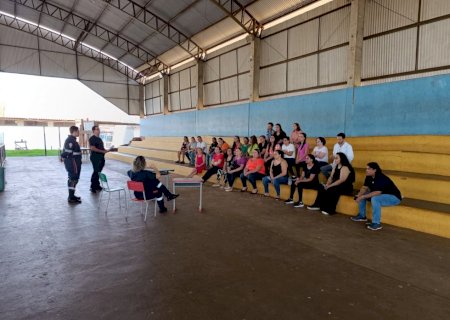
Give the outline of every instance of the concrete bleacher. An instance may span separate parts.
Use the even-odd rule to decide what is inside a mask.
[[[363,183],[366,164],[371,161],[375,161],[379,163],[385,173],[394,181],[401,191],[404,197],[401,205],[382,209],[382,222],[419,231],[450,238],[450,136],[396,136],[394,137],[356,137],[346,139],[354,147],[355,157],[353,164],[357,173],[354,188],[359,189]],[[119,147],[118,152],[106,154],[108,158],[130,163],[138,155],[142,155],[149,159],[160,168],[173,168],[176,174],[185,176],[191,172],[192,168],[186,165],[179,165],[175,163],[182,139],[181,137],[148,137],[141,141],[135,141],[129,146]],[[354,216],[357,212],[357,207],[351,196],[342,196],[337,207],[337,212]],[[315,199],[316,191],[310,190],[305,190],[303,199],[306,204],[311,204]],[[289,195],[289,186],[282,186],[281,193],[281,198],[286,200]],[[327,139],[327,146],[330,153],[335,142],[335,137]],[[258,185],[259,194],[264,192],[262,184],[259,180]],[[315,144],[314,137],[308,139],[311,149]],[[234,188],[241,188],[240,179],[236,180]],[[223,137],[231,145],[233,137]],[[212,137],[204,137],[205,142],[210,143]],[[271,195],[274,196],[274,189],[270,186]],[[214,181],[215,175],[209,180]]]

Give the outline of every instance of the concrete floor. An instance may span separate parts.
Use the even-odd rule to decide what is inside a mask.
[[[236,192],[228,193],[207,185],[204,190],[205,208],[203,215],[197,212],[197,190],[183,189],[177,204],[177,214],[158,215],[144,223],[137,206],[130,212],[127,221],[115,206],[106,215],[97,211],[98,195],[89,194],[90,163],[84,164],[78,191],[84,202],[80,205],[67,205],[66,176],[63,165],[54,157],[43,158],[8,158],[6,171],[7,183],[5,191],[0,194],[0,319],[405,319],[450,319],[450,240],[385,225],[381,232],[373,232],[341,215],[328,217],[302,209],[295,209],[275,200]],[[124,184],[128,165],[109,160],[104,170],[113,185]]]

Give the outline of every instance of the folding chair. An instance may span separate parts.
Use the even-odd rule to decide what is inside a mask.
[[[157,212],[157,199],[156,197],[151,199],[146,199],[145,191],[143,182],[129,181],[127,181],[127,186],[129,191],[130,201],[136,203],[141,203],[141,214],[143,214],[143,210],[144,202],[146,205],[145,210],[144,221],[146,221],[148,210],[149,204],[152,200],[155,203],[154,208],[154,216],[156,216]],[[134,193],[132,196],[132,191],[135,192],[140,192],[144,195],[143,196],[144,199],[137,199],[134,195]],[[128,213],[128,206],[127,204],[126,211],[126,217]]]
[[[100,197],[98,205],[98,209],[100,212],[100,208],[103,195],[104,192],[108,193],[108,199],[106,208],[105,213],[106,215],[109,204],[111,198],[111,194],[115,192],[118,192],[119,196],[119,203],[120,211],[122,210],[121,203],[121,193],[123,190],[124,194],[124,198],[125,204],[126,206],[126,193],[125,189],[121,187],[113,188],[110,187],[106,175],[100,172],[99,175],[100,182],[102,189],[100,193]]]

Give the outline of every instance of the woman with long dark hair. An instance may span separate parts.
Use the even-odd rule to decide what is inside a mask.
[[[283,130],[281,124],[277,123],[274,128],[275,130],[274,134],[276,143],[281,145],[283,143],[283,139],[287,137],[286,133]]]
[[[335,214],[336,207],[339,199],[342,194],[352,194],[353,190],[353,183],[355,179],[355,174],[354,170],[345,154],[341,152],[338,152],[335,157],[335,166],[332,170],[330,177],[325,184],[320,186],[318,192],[317,197],[313,205],[306,207],[310,210],[321,210],[322,214],[327,215]]]

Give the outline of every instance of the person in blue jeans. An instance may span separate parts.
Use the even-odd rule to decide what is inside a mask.
[[[269,176],[265,176],[262,180],[264,187],[264,196],[269,196],[269,183],[272,183],[276,192],[276,200],[279,200],[280,196],[280,184],[288,184],[288,165],[287,161],[283,157],[284,153],[280,150],[275,150],[273,154],[274,159],[271,164],[269,172]]]
[[[366,214],[366,203],[368,199],[371,203],[372,207],[372,223],[367,224],[367,228],[374,231],[382,229],[381,222],[381,206],[394,206],[400,204],[402,197],[401,193],[392,180],[383,173],[378,163],[374,162],[367,163],[366,172],[366,178],[363,186],[355,197],[355,201],[359,204],[359,212],[357,216],[351,218],[352,221],[367,221]]]

